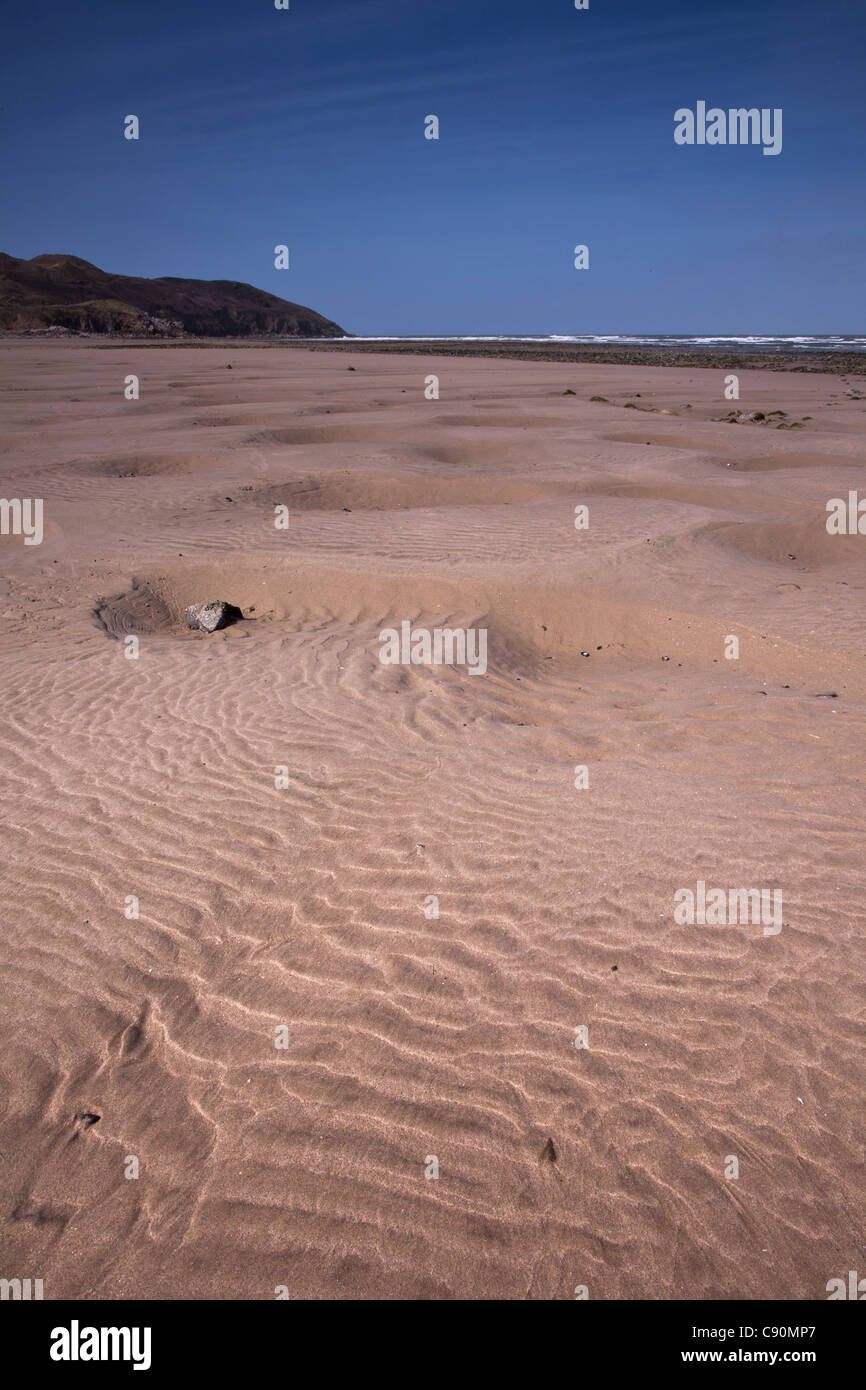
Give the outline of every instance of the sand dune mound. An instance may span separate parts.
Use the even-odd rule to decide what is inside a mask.
[[[132,453],[124,455],[100,456],[70,460],[65,466],[66,471],[94,476],[115,478],[156,477],[193,474],[215,469],[220,465],[220,457],[212,453],[202,453],[169,450],[155,453]]]
[[[356,469],[326,475],[316,474],[290,478],[282,482],[257,486],[243,498],[254,505],[283,503],[297,510],[355,510],[428,509],[438,507],[481,506],[499,506],[549,497],[570,496],[574,489],[570,484],[555,480],[535,482],[489,474],[478,477],[432,476],[428,474],[364,472]]]
[[[490,581],[466,576],[449,578],[434,572],[375,572],[349,565],[304,564],[288,559],[246,557],[170,565],[159,572],[137,577],[130,591],[97,605],[98,621],[112,637],[134,632],[189,639],[183,616],[188,605],[227,594],[248,621],[219,635],[233,642],[280,630],[293,638],[310,629],[367,654],[372,669],[378,668],[381,630],[399,630],[404,620],[419,628],[485,628],[489,669],[507,680],[537,676],[549,661],[589,679],[596,669],[621,671],[651,663],[677,671],[708,671],[719,661],[731,623],[724,617],[711,617],[607,593],[589,578],[581,583]],[[866,662],[854,667],[849,659],[834,655],[821,640],[801,644],[776,634],[770,644],[757,628],[740,620],[736,625],[743,646],[739,669],[801,687],[811,668],[820,685],[853,691],[866,687]],[[738,527],[712,524],[704,530],[719,545],[718,532],[736,534]],[[410,670],[411,683],[432,670],[429,666]]]
[[[709,434],[703,435],[685,433],[675,434],[664,432],[660,433],[649,423],[646,431],[624,431],[608,434],[604,437],[611,442],[640,445],[644,446],[648,445],[667,450],[686,450],[697,453],[729,452],[730,447],[724,439]]]
[[[716,543],[741,554],[790,567],[792,559],[814,568],[826,568],[838,566],[859,568],[863,561],[862,536],[830,535],[825,528],[826,513],[817,509],[811,524],[800,521],[776,524],[743,522],[715,527],[711,533]]]
[[[436,440],[427,443],[413,442],[411,446],[413,454],[421,459],[456,467],[470,465],[492,459],[499,459],[512,456],[520,447],[512,441],[508,443],[468,438],[460,442],[451,444],[444,439],[440,442]]]
[[[363,416],[364,412],[359,410],[358,406],[336,404],[325,407],[284,409],[279,410],[251,407],[227,414],[220,406],[225,404],[225,396],[216,393],[210,398],[198,398],[190,403],[199,406],[214,404],[219,413],[210,420],[206,416],[198,418],[196,423],[260,430],[276,430],[297,428],[289,424],[289,418],[321,417],[332,415],[350,414]]]
[[[739,471],[748,472],[761,472],[794,469],[818,469],[855,467],[859,463],[856,459],[830,453],[812,452],[796,452],[792,450],[779,450],[775,453],[751,457],[737,457],[731,460],[728,466]]]
[[[770,511],[777,513],[786,508],[786,504],[776,497],[760,497],[751,490],[748,494],[729,488],[699,486],[683,483],[669,483],[657,482],[648,484],[626,483],[608,485],[602,489],[608,495],[626,498],[668,502],[724,510]]]
[[[485,428],[510,431],[528,429],[568,428],[572,422],[568,416],[522,414],[515,412],[497,412],[484,414],[483,423]],[[445,414],[435,416],[434,424],[439,425],[477,430],[481,422],[480,417],[466,414],[458,415]]]
[[[246,443],[294,446],[371,444],[395,442],[395,435],[387,429],[363,424],[342,426],[335,425],[317,429],[296,426],[264,430],[251,436]]]

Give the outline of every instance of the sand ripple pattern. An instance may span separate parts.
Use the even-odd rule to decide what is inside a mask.
[[[2,706],[3,825],[0,1050],[0,1229],[6,1267],[45,1278],[46,1297],[271,1298],[280,1284],[295,1298],[568,1299],[584,1284],[595,1298],[823,1298],[826,1281],[863,1261],[863,1023],[862,568],[815,545],[797,571],[776,557],[777,526],[810,539],[806,517],[826,489],[827,466],[722,471],[705,438],[754,459],[755,441],[711,420],[709,385],[702,423],[666,422],[654,448],[606,438],[636,429],[587,397],[633,391],[636,369],[592,367],[575,405],[559,365],[464,363],[448,403],[406,404],[407,362],[363,358],[368,380],[344,384],[345,358],[293,353],[290,390],[271,351],[239,352],[226,399],[211,351],[140,352],[154,385],[146,416],[120,412],[96,435],[106,361],[135,355],[66,347],[78,414],[45,408],[40,446],[6,457],[7,478],[40,482],[55,529],[35,555],[4,547]],[[489,627],[489,673],[382,666],[377,632],[402,616],[428,627],[448,621]],[[784,928],[678,926],[673,893],[698,881],[783,887]],[[182,629],[183,603],[214,596],[242,604],[246,621],[211,638]],[[593,511],[588,548],[575,541],[572,507],[586,497]],[[267,523],[284,489],[296,498],[287,537]],[[815,453],[846,456],[851,443],[827,421]],[[718,659],[727,631],[744,633],[742,665]],[[819,394],[827,384],[773,377],[772,390]],[[815,698],[817,676],[846,684],[843,699]],[[146,465],[125,478],[100,465],[140,455]],[[575,789],[574,766],[586,764],[591,785]],[[725,1180],[727,1156],[739,1156],[740,1179]],[[206,436],[221,437],[210,466]]]

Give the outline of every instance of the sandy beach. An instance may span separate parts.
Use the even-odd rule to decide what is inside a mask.
[[[863,929],[866,536],[828,534],[826,503],[864,485],[862,375],[744,370],[737,401],[724,399],[724,369],[228,346],[2,340],[0,494],[44,501],[42,544],[0,536],[3,834],[0,958],[0,1237],[7,1269],[44,1280],[46,1298],[293,1299],[608,1299],[822,1299],[829,1279],[865,1268]],[[486,631],[487,668],[382,663],[381,631],[402,626]],[[677,893],[710,889],[780,892],[780,922],[682,923]],[[185,606],[218,598],[241,607],[244,621],[209,635],[184,627]],[[139,377],[140,400],[123,397],[129,375]]]

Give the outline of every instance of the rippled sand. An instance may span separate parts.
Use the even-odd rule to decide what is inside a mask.
[[[835,375],[744,373],[738,405],[802,427],[713,422],[731,409],[719,371],[310,353],[297,350],[3,342],[2,496],[44,498],[44,543],[1,538],[3,843],[0,951],[0,1275],[43,1278],[46,1298],[274,1298],[504,1298],[707,1298],[826,1299],[826,1283],[864,1262],[863,917],[866,536],[828,537],[825,501],[861,486],[866,403]],[[378,632],[401,624],[487,628],[489,671],[382,665]],[[677,925],[673,894],[695,884],[782,889],[784,927]],[[184,605],[216,597],[242,606],[247,620],[210,637],[183,628]],[[141,376],[141,400],[123,400],[127,374]],[[440,376],[440,400],[423,398],[428,373]],[[273,527],[278,504],[290,506],[289,531]],[[589,530],[573,526],[578,504],[589,506]],[[739,637],[740,659],[724,659],[727,636]]]

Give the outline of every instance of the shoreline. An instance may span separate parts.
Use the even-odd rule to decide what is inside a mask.
[[[159,339],[128,337],[117,335],[60,335],[8,332],[0,333],[0,342],[76,342],[103,350],[111,350],[122,344],[139,349],[201,348],[206,349],[276,349],[475,358],[603,365],[702,368],[733,371],[766,370],[779,372],[847,374],[866,375],[866,353],[837,351],[759,350],[728,350],[712,348],[627,347],[574,344],[479,342],[468,343],[427,340],[377,342],[349,339],[280,339],[268,337],[182,338]]]
[[[560,347],[550,344],[444,343],[433,340],[404,343],[358,343],[325,340],[302,344],[314,350],[346,350],[378,353],[387,352],[426,356],[447,356],[634,366],[706,367],[715,369],[853,373],[866,374],[866,354],[840,352],[756,351],[651,347],[627,347],[565,344]],[[286,347],[301,347],[301,343],[287,342]]]

